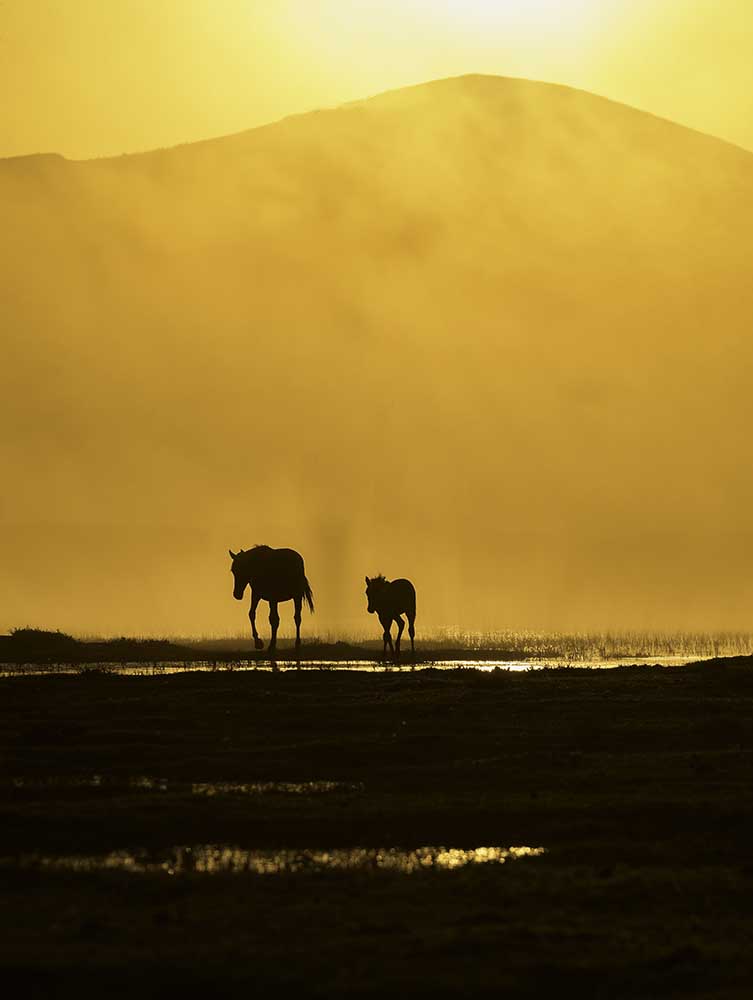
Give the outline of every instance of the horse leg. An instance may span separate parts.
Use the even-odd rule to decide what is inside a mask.
[[[276,638],[280,620],[278,610],[278,606],[276,601],[269,601],[270,606],[269,621],[271,628],[271,637],[268,649],[271,652],[275,651],[276,647]]]
[[[383,627],[383,639],[384,643],[383,648],[383,656],[386,656],[388,644],[392,654],[394,651],[391,635],[392,616],[380,616],[380,621]]]
[[[301,644],[300,633],[302,604],[303,598],[300,596],[294,598],[294,620],[296,627],[296,634],[295,647],[299,648]]]
[[[396,659],[399,659],[401,637],[405,627],[405,622],[401,615],[398,615],[395,619],[398,629],[395,644],[395,655]]]
[[[261,598],[253,592],[252,588],[251,597],[251,604],[249,612],[249,616],[255,648],[258,649],[263,649],[263,642],[259,636],[256,626],[256,617],[257,607]]]
[[[415,635],[415,611],[411,612],[407,612],[408,622],[408,628],[411,644],[411,652],[415,653],[414,641]]]

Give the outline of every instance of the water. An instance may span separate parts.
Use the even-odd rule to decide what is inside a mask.
[[[40,791],[60,789],[81,789],[109,791],[128,790],[140,792],[181,793],[203,797],[283,795],[288,796],[306,796],[342,793],[351,794],[364,792],[365,786],[359,782],[342,782],[323,780],[295,782],[287,781],[241,782],[183,782],[145,775],[110,777],[99,774],[57,777],[13,777],[6,783],[0,782],[0,789],[5,784],[19,790]]]
[[[266,875],[337,871],[347,872],[386,871],[406,874],[428,870],[449,871],[480,864],[503,864],[509,861],[539,857],[545,848],[525,846],[485,846],[473,848],[426,846],[410,849],[395,847],[341,847],[330,849],[248,849],[227,845],[204,844],[191,846],[178,846],[162,852],[126,849],[95,855],[50,855],[31,853],[13,857],[0,857],[0,869],[26,869],[88,873],[119,871],[137,874],[233,874]],[[59,777],[14,777],[3,784],[18,790],[43,793],[57,789],[84,789],[94,793],[121,790],[160,795],[168,792],[213,798],[220,796],[313,796],[363,793],[364,784],[324,780],[295,782],[183,782],[147,775],[106,776],[95,774]]]
[[[501,670],[516,672],[573,667],[597,669],[605,669],[633,665],[657,665],[665,667],[681,666],[704,658],[697,654],[678,655],[632,656],[587,659],[539,658],[505,660],[447,659],[413,662],[406,659],[398,664],[368,660],[314,660],[302,662],[293,659],[265,660],[241,660],[225,663],[210,661],[107,662],[86,664],[52,663],[42,665],[22,663],[4,664],[0,670],[0,677],[81,674],[92,672],[134,676],[169,675],[189,672],[314,671],[356,671],[373,673],[463,669],[490,672]]]
[[[468,849],[438,846],[428,846],[411,849],[371,847],[320,849],[245,849],[235,846],[206,844],[193,846],[179,846],[162,853],[130,850],[119,850],[99,855],[53,855],[29,854],[14,858],[0,858],[0,868],[31,869],[45,871],[65,871],[85,874],[111,871],[155,875],[180,876],[189,874],[210,875],[271,875],[316,873],[329,871],[350,872],[391,872],[407,874],[423,871],[455,871],[471,865],[501,865],[508,862],[539,857],[545,853],[544,847],[517,846],[503,847],[485,846]]]

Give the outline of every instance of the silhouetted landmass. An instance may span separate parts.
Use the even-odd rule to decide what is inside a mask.
[[[111,997],[298,995],[330,997],[579,997],[585,1000],[691,997],[748,1000],[753,973],[750,928],[753,921],[753,727],[753,666],[748,659],[700,668],[506,672],[181,674],[169,677],[77,676],[0,678],[0,922],[0,969],[6,982],[14,975],[30,996],[80,997],[82,989]],[[44,861],[132,852],[136,860],[169,858],[176,846],[225,845],[243,850],[451,847],[530,845],[547,849],[536,859],[408,875],[375,869],[271,875],[106,871],[54,871]],[[304,786],[332,782],[327,795]]]
[[[191,651],[166,640],[115,638],[102,641],[82,641],[60,632],[54,632],[37,629],[18,629],[9,636],[0,636],[0,662],[61,663],[87,663],[121,661],[125,660],[137,662],[191,657]]]
[[[1,648],[14,652],[22,652],[29,655],[53,655],[57,653],[65,653],[75,650],[80,644],[75,638],[63,632],[33,628],[20,628],[15,630],[8,636],[0,636]]]

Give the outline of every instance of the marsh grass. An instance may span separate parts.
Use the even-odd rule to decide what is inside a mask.
[[[581,632],[544,632],[513,630],[480,633],[446,628],[418,638],[416,660],[423,663],[442,659],[465,661],[498,659],[540,661],[571,665],[617,661],[679,658],[689,660],[753,655],[753,632],[653,632],[625,631]],[[187,666],[195,662],[224,669],[244,663],[269,659],[267,652],[254,650],[247,636],[217,637],[74,637],[63,632],[28,627],[16,629],[8,636],[0,636],[0,662],[11,663],[79,665],[83,669],[94,664],[143,664],[157,671],[160,664],[182,664]],[[300,661],[336,661],[380,660],[382,643],[360,633],[343,636],[313,636],[302,643]],[[279,644],[280,657],[292,656],[293,640],[282,638]]]
[[[431,647],[439,649],[446,647],[471,650],[510,649],[518,650],[527,658],[550,658],[568,661],[587,661],[675,656],[707,658],[753,654],[753,632],[652,632],[630,631],[570,632],[505,631],[480,633],[451,629],[443,629],[429,640]]]

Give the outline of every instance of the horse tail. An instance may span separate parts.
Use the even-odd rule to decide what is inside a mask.
[[[314,613],[314,606],[313,593],[306,577],[304,575],[304,581],[303,598],[306,602],[311,613]]]

